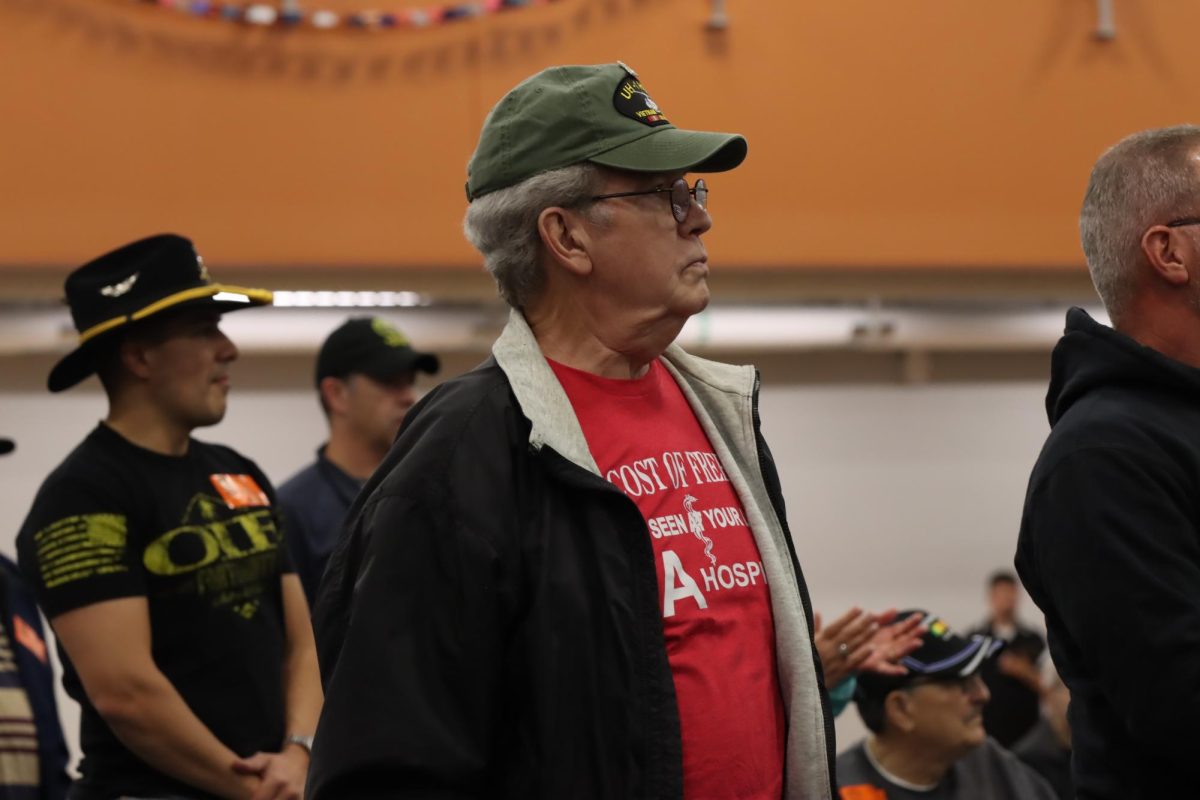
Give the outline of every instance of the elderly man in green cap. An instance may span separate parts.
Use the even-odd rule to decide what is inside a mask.
[[[687,173],[733,170],[747,154],[742,136],[676,129],[633,69],[618,64],[548,68],[512,89],[489,114],[468,169],[466,235],[481,253],[512,313],[489,362],[435,389],[410,412],[393,449],[359,496],[318,597],[315,622],[327,700],[313,749],[310,798],[486,798],[826,800],[832,796],[833,733],[812,641],[810,602],[787,526],[778,476],[759,428],[757,370],[701,361],[673,344],[685,322],[710,301],[704,235],[712,226],[705,180],[687,181]]]

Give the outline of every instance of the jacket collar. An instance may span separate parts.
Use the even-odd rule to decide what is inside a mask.
[[[599,472],[570,402],[545,358],[529,325],[520,312],[513,308],[507,324],[492,348],[495,359],[508,378],[522,411],[531,423],[530,444],[535,450],[547,445],[569,460],[595,474]],[[664,361],[695,407],[698,394],[737,395],[749,398],[754,391],[755,371],[753,367],[727,365],[692,356],[673,343],[663,354]],[[730,408],[730,419],[713,420],[719,425],[741,426],[740,408]]]
[[[588,448],[584,435],[568,398],[547,362],[529,325],[518,310],[512,309],[506,326],[492,348],[497,363],[506,375],[523,413],[531,421],[530,445],[535,451],[547,446],[574,463],[598,475],[599,470]]]

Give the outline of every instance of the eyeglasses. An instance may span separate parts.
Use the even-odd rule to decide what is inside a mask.
[[[1185,217],[1168,222],[1165,226],[1171,228],[1195,225],[1200,224],[1200,217]]]
[[[699,178],[691,189],[683,178],[679,178],[669,187],[638,191],[607,194],[591,197],[591,201],[664,193],[669,193],[670,203],[672,214],[677,223],[682,224],[686,220],[693,198],[696,205],[703,209],[707,209],[708,189],[704,180]]]

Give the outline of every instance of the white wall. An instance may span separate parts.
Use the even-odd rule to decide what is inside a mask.
[[[925,606],[964,628],[983,615],[982,578],[993,569],[1011,564],[1026,479],[1047,430],[1043,407],[1044,383],[897,387],[764,387],[762,399],[763,423],[783,480],[791,526],[816,607],[830,617],[857,603],[868,608]],[[104,414],[103,397],[90,386],[54,397],[43,393],[0,393],[0,435],[18,440],[17,452],[0,460],[0,550],[13,555],[13,539],[40,481]],[[199,437],[233,445],[251,457],[278,483],[311,458],[323,435],[323,418],[309,389],[283,391],[235,391],[227,420]],[[839,720],[839,743],[850,744],[863,730],[852,709]],[[69,736],[74,740],[77,711],[66,701],[63,710]],[[1041,622],[1030,605],[1025,612],[1031,622]]]
[[[984,612],[983,580],[994,568],[1011,568],[1027,477],[1048,429],[1043,403],[1044,384],[937,385],[922,387],[784,387],[763,389],[762,423],[781,473],[792,531],[815,605],[829,619],[855,604],[870,609],[921,607],[939,614],[954,626],[965,628],[979,622]],[[837,720],[839,748],[854,743],[865,731],[852,707]],[[1040,627],[1040,612],[1026,599],[1025,618]]]

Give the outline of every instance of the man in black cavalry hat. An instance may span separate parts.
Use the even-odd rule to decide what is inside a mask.
[[[228,448],[191,439],[193,429],[218,423],[225,414],[230,365],[239,351],[217,326],[222,312],[271,303],[270,292],[214,283],[188,239],[162,234],[126,245],[75,270],[64,284],[80,345],[52,368],[47,385],[52,392],[63,391],[96,372],[108,397],[109,414],[43,483],[18,537],[19,559],[60,642],[66,691],[81,704],[82,779],[72,790],[71,798],[301,798],[310,742],[322,701],[304,592],[287,558],[270,483],[254,463]]]

